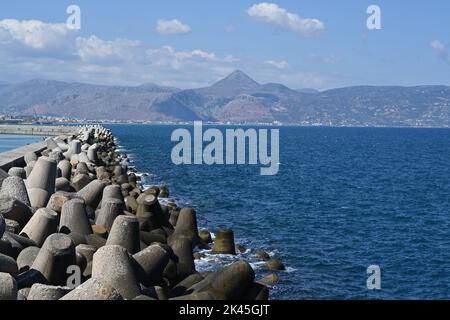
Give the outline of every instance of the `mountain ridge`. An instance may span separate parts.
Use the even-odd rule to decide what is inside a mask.
[[[208,87],[196,89],[181,89],[149,83],[138,86],[114,86],[36,79],[14,84],[0,84],[0,112],[15,115],[45,115],[100,120],[143,121],[185,121],[200,120],[218,122],[276,122],[309,125],[386,126],[450,126],[450,87],[445,85],[397,86],[369,86],[365,85],[332,89],[323,91],[305,90],[294,90],[282,84],[274,83],[260,84],[242,71],[238,70]]]

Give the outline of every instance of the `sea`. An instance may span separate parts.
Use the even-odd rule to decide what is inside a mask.
[[[44,138],[38,136],[20,135],[16,135],[0,134],[0,152],[3,152],[12,150],[17,148],[23,146],[40,141]]]
[[[450,299],[450,130],[444,129],[296,127],[280,127],[280,170],[275,176],[261,176],[259,165],[174,165],[171,160],[171,152],[176,143],[171,141],[171,133],[178,128],[191,126],[149,125],[109,125],[120,146],[120,151],[129,154],[131,165],[142,175],[142,182],[145,186],[166,185],[170,190],[170,196],[182,207],[188,206],[196,209],[200,228],[206,228],[215,233],[221,226],[233,229],[237,244],[245,246],[246,251],[236,256],[223,255],[215,256],[204,250],[205,257],[195,262],[198,271],[214,270],[240,259],[247,259],[255,270],[257,280],[269,274],[263,263],[254,257],[255,250],[262,249],[285,264],[286,270],[279,273],[280,282],[270,287],[270,298],[286,300],[337,299]],[[379,267],[375,289],[370,265]],[[228,127],[217,127],[223,132]]]
[[[450,299],[450,129],[297,127],[280,126],[280,165],[278,175],[261,177],[259,165],[176,165],[172,163],[171,152],[176,143],[171,141],[171,134],[178,128],[193,129],[188,125],[108,125],[117,139],[121,152],[129,154],[130,166],[140,174],[143,186],[166,185],[170,190],[170,197],[182,207],[196,208],[199,227],[215,232],[222,227],[233,228],[236,243],[245,247],[246,251],[235,256],[225,255],[211,255],[209,250],[203,250],[205,257],[195,262],[198,271],[214,270],[240,259],[245,259],[251,263],[259,279],[269,274],[263,262],[254,257],[255,250],[262,249],[285,264],[286,270],[279,273],[280,282],[270,287],[270,298],[286,300],[373,299]],[[39,141],[42,137],[0,135],[0,152]],[[368,281],[372,276],[370,266],[379,266],[380,289],[368,289]],[[230,127],[216,127],[223,132]]]

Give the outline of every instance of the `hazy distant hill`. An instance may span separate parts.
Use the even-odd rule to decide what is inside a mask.
[[[362,86],[337,89],[320,92],[311,89],[293,90],[281,84],[272,83],[260,84],[241,71],[235,71],[230,75],[209,87],[197,89],[185,90],[169,87],[163,87],[153,84],[145,84],[137,87],[115,86],[105,86],[42,80],[34,80],[16,84],[0,84],[0,112],[9,114],[48,115],[105,120],[131,120],[180,121],[199,120],[243,122],[267,122],[280,121],[286,123],[337,125],[398,126],[450,126],[450,86],[384,87]]]
[[[317,93],[321,92],[315,89],[309,88],[302,88],[304,89],[300,89],[296,90],[299,92],[306,93]]]

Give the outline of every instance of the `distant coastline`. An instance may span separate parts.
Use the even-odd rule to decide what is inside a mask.
[[[283,123],[247,122],[249,123],[233,122],[228,123],[203,121],[203,125],[207,126],[230,127],[289,127],[322,128],[379,128],[422,129],[450,129],[450,126],[416,126],[394,125],[344,125],[322,124]],[[158,121],[144,121],[146,122],[130,121],[104,120],[103,121],[91,120],[77,120],[73,119],[73,121],[63,122],[56,121],[54,122],[48,121],[44,124],[40,124],[35,122],[16,122],[13,124],[9,124],[0,122],[0,134],[12,134],[9,132],[2,132],[1,127],[5,125],[12,126],[23,126],[28,127],[35,126],[39,127],[66,126],[73,126],[97,124],[106,125],[129,125],[168,126],[192,126],[194,121],[170,121],[166,122]],[[16,135],[20,135],[22,133],[15,133]],[[25,134],[32,134],[27,131]]]
[[[319,91],[294,90],[280,83],[258,83],[242,71],[238,70],[208,87],[186,90],[147,84],[135,87],[95,85],[46,80],[33,80],[20,83],[0,86],[0,121],[11,121],[8,117],[36,118],[45,123],[53,119],[62,122],[114,123],[176,124],[200,121],[206,123],[240,125],[290,125],[313,126],[374,127],[450,127],[450,119],[447,114],[450,107],[450,86],[440,85],[431,85],[407,87],[395,86],[358,86]]]

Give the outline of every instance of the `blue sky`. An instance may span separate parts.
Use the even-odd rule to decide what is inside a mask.
[[[0,80],[10,82],[39,78],[97,83],[134,85],[149,82],[186,88],[208,85],[236,69],[241,69],[260,82],[281,82],[295,89],[307,87],[322,89],[354,85],[391,85],[450,84],[450,3],[438,0],[430,1],[367,1],[361,0],[339,1],[307,0],[285,1],[208,1],[204,0],[180,1],[134,1],[78,0],[68,1],[54,0],[28,1],[0,2]],[[67,18],[66,7],[76,3],[81,9],[81,30],[63,30]],[[382,30],[367,30],[367,6],[375,4],[381,8]]]

